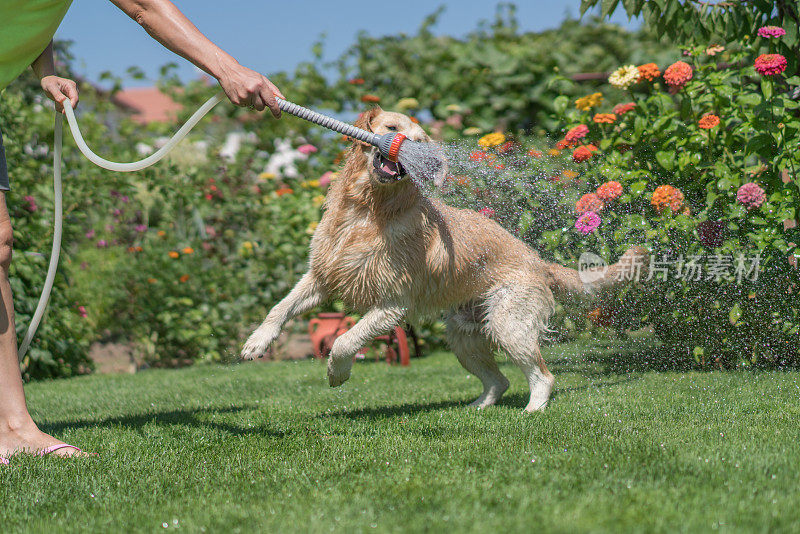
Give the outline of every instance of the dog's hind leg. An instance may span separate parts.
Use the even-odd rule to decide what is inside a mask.
[[[284,324],[290,319],[315,307],[323,302],[327,297],[327,293],[310,272],[307,272],[284,299],[274,306],[262,323],[250,336],[242,349],[241,356],[246,359],[253,359],[263,354],[269,346],[278,336]]]
[[[530,398],[524,411],[531,412],[540,411],[546,408],[555,380],[545,365],[539,346],[539,336],[546,328],[547,321],[553,310],[552,294],[544,287],[535,284],[528,287],[519,287],[511,289],[501,289],[488,299],[489,313],[487,317],[489,330],[492,338],[507,352],[511,360],[521,369],[529,384]]]
[[[509,382],[499,369],[495,360],[491,343],[480,330],[480,323],[464,324],[460,316],[450,316],[447,321],[447,329],[446,334],[449,346],[454,352],[463,367],[481,380],[484,389],[482,393],[470,406],[484,408],[495,404],[509,387]]]
[[[330,386],[337,387],[349,379],[353,361],[353,357],[358,350],[377,336],[385,333],[398,325],[405,315],[405,309],[399,306],[390,305],[372,308],[350,329],[336,339],[333,344],[328,360],[328,368],[327,372]]]

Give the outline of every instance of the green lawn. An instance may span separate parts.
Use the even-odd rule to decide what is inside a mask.
[[[647,369],[659,350],[632,342],[556,345],[545,352],[557,379],[555,396],[545,414],[523,415],[527,392],[517,368],[503,364],[513,384],[500,406],[479,412],[464,407],[481,389],[450,354],[440,353],[414,362],[408,370],[374,362],[356,363],[351,380],[340,389],[327,388],[324,365],[317,360],[149,371],[132,376],[94,376],[28,385],[30,408],[47,431],[100,454],[100,459],[14,458],[10,468],[0,468],[0,525],[3,532],[184,530],[192,532],[403,531],[542,532],[609,531],[796,531],[800,526],[800,392],[797,372],[696,372]]]

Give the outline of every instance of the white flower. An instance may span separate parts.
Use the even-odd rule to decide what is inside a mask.
[[[627,65],[619,68],[610,75],[608,80],[610,84],[620,89],[626,89],[631,85],[635,83],[639,80],[640,74],[636,66],[632,65]]]

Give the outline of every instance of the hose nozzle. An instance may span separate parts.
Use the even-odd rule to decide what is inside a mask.
[[[398,133],[388,133],[381,136],[380,137],[376,145],[383,156],[390,160],[390,161],[397,162],[400,148],[403,143],[407,138],[404,134]]]

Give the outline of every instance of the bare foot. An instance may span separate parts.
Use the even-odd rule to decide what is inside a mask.
[[[20,453],[34,454],[47,448],[64,442],[39,430],[32,421],[21,426],[14,426],[4,425],[0,432],[0,457],[8,457]],[[53,452],[48,455],[63,457],[82,456],[93,456],[93,454],[80,451],[73,447],[64,447]]]

